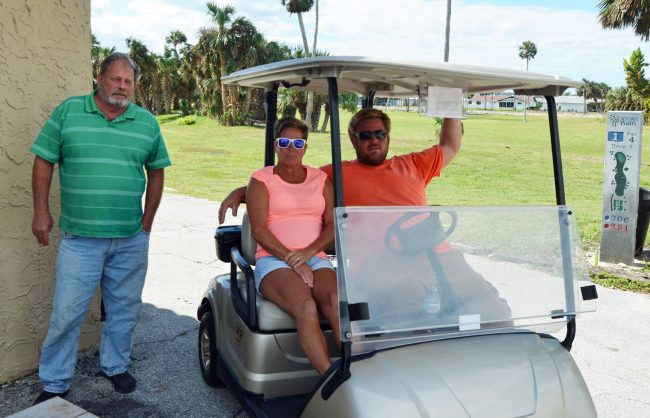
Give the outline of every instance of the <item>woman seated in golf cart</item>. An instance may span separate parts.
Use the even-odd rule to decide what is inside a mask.
[[[329,321],[339,344],[339,333],[337,283],[333,267],[323,250],[332,244],[334,238],[333,225],[333,193],[332,186],[325,173],[318,169],[303,165],[302,160],[307,149],[308,128],[302,121],[288,117],[277,121],[274,130],[277,164],[254,172],[248,185],[246,199],[252,234],[257,243],[255,276],[257,289],[265,298],[273,302],[294,317],[301,346],[316,370],[322,375],[330,366],[330,359],[324,334],[320,327],[319,312]]]

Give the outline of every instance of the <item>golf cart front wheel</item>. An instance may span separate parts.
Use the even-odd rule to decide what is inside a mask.
[[[199,362],[203,378],[208,385],[214,387],[224,387],[223,383],[219,377],[217,372],[218,352],[216,346],[216,342],[214,322],[212,312],[208,311],[202,316],[200,323],[198,335],[198,346]]]

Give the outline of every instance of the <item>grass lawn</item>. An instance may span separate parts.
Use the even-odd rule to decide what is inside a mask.
[[[553,173],[547,115],[528,112],[528,122],[523,123],[523,115],[503,115],[497,114],[469,115],[464,121],[465,132],[461,151],[454,161],[444,170],[441,177],[432,181],[427,190],[429,203],[447,205],[490,205],[555,204]],[[177,115],[167,115],[159,117],[163,134],[174,165],[166,172],[166,186],[174,189],[183,194],[215,200],[222,200],[232,188],[247,184],[251,172],[263,165],[263,147],[264,129],[260,127],[224,127],[209,119],[199,117],[195,125],[177,125]],[[594,248],[599,244],[606,126],[604,118],[582,117],[578,115],[560,115],[559,124],[567,202],[575,211],[583,240],[587,247]],[[390,154],[399,154],[419,150],[437,143],[433,119],[412,113],[389,111],[393,124],[391,136]],[[329,134],[310,134],[309,149],[304,161],[316,167],[330,161]],[[347,125],[351,114],[342,110],[341,116],[343,159],[353,159],[354,153],[347,137]],[[650,187],[650,150],[646,146],[643,151],[641,174],[641,186]],[[650,128],[644,128],[644,138],[650,138]]]

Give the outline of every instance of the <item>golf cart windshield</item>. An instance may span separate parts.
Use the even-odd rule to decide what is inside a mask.
[[[520,330],[556,332],[578,313],[595,310],[595,302],[581,292],[581,286],[589,284],[589,278],[573,215],[565,206],[542,207],[342,207],[336,209],[336,237],[341,316],[342,341],[352,341],[352,353],[359,353],[421,341],[472,334]]]

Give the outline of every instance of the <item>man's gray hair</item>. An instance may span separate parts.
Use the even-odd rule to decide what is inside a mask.
[[[139,77],[139,67],[131,57],[127,54],[119,52],[114,52],[104,59],[100,67],[99,76],[104,75],[108,68],[114,63],[118,61],[122,61],[127,63],[133,68],[134,72],[134,81],[137,81]]]

